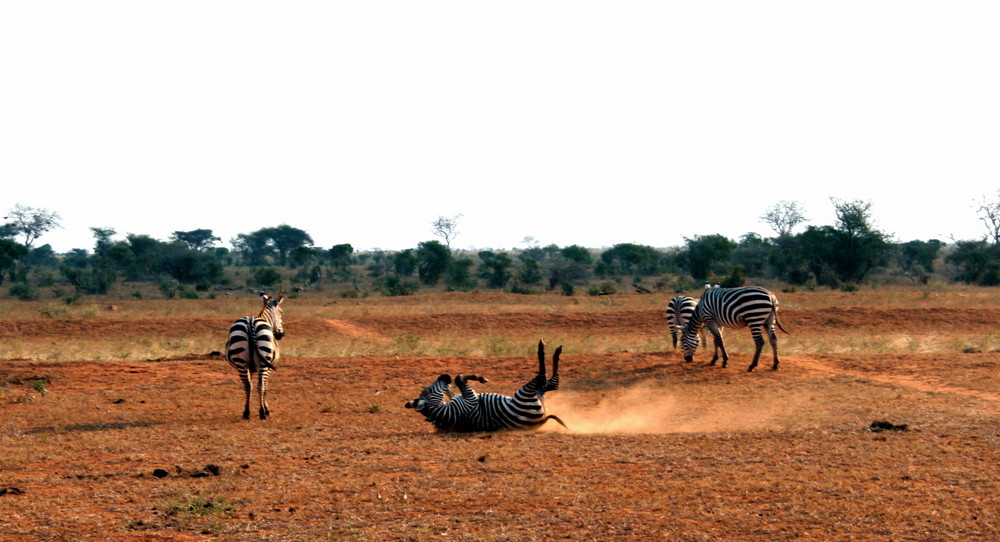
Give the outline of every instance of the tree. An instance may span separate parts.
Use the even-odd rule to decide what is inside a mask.
[[[416,255],[418,263],[418,275],[422,283],[429,285],[434,285],[438,283],[440,279],[447,271],[452,259],[450,250],[444,245],[437,241],[426,241],[418,244]]]
[[[559,251],[562,257],[569,261],[576,263],[588,265],[592,263],[592,257],[590,252],[587,248],[577,245],[569,245],[571,246],[564,247]]]
[[[887,263],[892,247],[888,240],[887,235],[874,228],[871,222],[871,202],[859,201],[840,201],[833,199],[837,220],[837,224],[833,231],[833,247],[831,264],[839,279],[846,282],[860,282],[874,269]]]
[[[44,209],[16,204],[9,212],[5,220],[10,220],[17,233],[24,236],[23,244],[30,249],[35,240],[48,231],[61,226],[59,222],[61,218],[58,213]]]
[[[896,257],[898,265],[905,275],[915,281],[926,283],[930,274],[934,272],[934,263],[944,243],[938,240],[922,241],[914,240],[898,246],[899,250]]]
[[[200,289],[205,289],[214,284],[218,284],[223,279],[223,267],[212,254],[199,250],[193,249],[180,242],[165,244],[156,263],[156,270],[166,274],[181,283],[188,284],[194,284]]]
[[[470,291],[476,287],[477,281],[472,275],[471,269],[473,265],[473,260],[466,258],[462,258],[453,260],[446,273],[445,278],[446,284],[449,290],[460,291]]]
[[[509,268],[513,262],[511,258],[505,253],[495,253],[491,251],[480,251],[478,255],[481,261],[480,272],[480,276],[486,280],[488,287],[495,288],[502,288],[507,285],[512,276]]]
[[[729,262],[734,251],[738,246],[735,242],[720,234],[714,234],[706,236],[697,236],[692,239],[686,239],[688,251],[688,262],[689,272],[692,277],[699,280],[707,280],[712,272],[722,272],[718,266]]]
[[[109,228],[91,227],[92,234],[95,238],[95,247],[94,251],[98,256],[112,246],[111,238],[117,233],[115,229]]]
[[[431,223],[433,235],[443,238],[449,251],[451,250],[451,241],[458,236],[458,222],[463,214],[458,214],[450,218],[439,217]]]
[[[271,228],[265,228],[260,231],[271,241],[278,255],[280,265],[287,265],[290,256],[294,250],[300,247],[313,244],[311,236],[303,230],[283,224],[279,226]]]
[[[652,247],[630,243],[621,243],[615,245],[601,254],[601,260],[603,264],[604,274],[629,273],[640,275],[651,275],[657,273],[662,269],[661,262],[661,253]]]
[[[338,244],[329,249],[328,253],[332,266],[343,271],[347,269],[351,262],[351,256],[354,250],[352,244]]]
[[[783,200],[777,203],[766,211],[760,218],[764,222],[772,228],[777,233],[779,238],[787,237],[796,226],[806,221],[804,213],[797,202],[791,202]]]
[[[214,236],[211,229],[198,229],[189,231],[174,231],[170,239],[184,243],[187,247],[193,250],[206,250],[213,247],[215,243],[222,240],[218,237]]]
[[[1000,284],[1000,246],[988,244],[982,240],[976,241],[960,241],[956,244],[956,248],[944,259],[949,263],[955,265],[957,269],[955,279],[971,284],[976,284],[984,286],[994,286]]]
[[[27,247],[14,241],[7,239],[0,239],[0,284],[3,284],[3,274],[10,271],[13,276],[13,270],[17,261],[27,255],[29,251]]]
[[[392,262],[393,268],[396,274],[402,277],[411,276],[417,269],[419,262],[416,255],[412,249],[407,249],[395,254],[392,258]]]
[[[239,234],[234,238],[230,242],[235,252],[241,255],[245,262],[251,266],[262,265],[267,262],[267,258],[275,253],[275,249],[270,243],[270,238],[265,230],[260,230],[247,234]]]
[[[744,272],[749,275],[754,276],[762,276],[765,271],[765,264],[769,261],[774,250],[775,246],[755,233],[746,233],[740,240],[738,245],[733,254],[732,259],[734,264],[742,266]]]
[[[984,195],[982,198],[977,209],[980,218],[987,227],[988,235],[994,245],[1000,246],[1000,188],[997,188],[996,199],[989,201]]]

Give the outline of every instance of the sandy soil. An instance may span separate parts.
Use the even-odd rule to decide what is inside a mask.
[[[218,356],[204,351],[168,360],[47,362],[7,359],[0,364],[0,450],[0,540],[57,540],[651,540],[1000,540],[1000,473],[997,436],[1000,425],[1000,352],[954,351],[784,355],[780,372],[771,372],[767,348],[759,370],[746,373],[747,354],[734,354],[728,369],[705,366],[706,352],[688,365],[673,351],[600,353],[565,351],[561,370],[562,388],[548,396],[548,408],[567,422],[569,431],[553,424],[540,431],[461,435],[434,433],[431,426],[402,406],[440,373],[480,373],[491,379],[476,390],[511,393],[533,374],[532,356],[441,357],[396,355],[342,358],[284,357],[272,380],[271,419],[241,421],[242,395],[235,372]],[[332,333],[389,341],[401,334],[480,333],[499,329],[531,346],[543,328],[552,347],[565,337],[627,329],[630,334],[663,335],[662,317],[653,311],[563,312],[443,313],[432,318],[396,315],[333,319],[287,318],[288,342]],[[877,329],[893,335],[960,337],[997,334],[1000,309],[903,310],[833,308],[783,311],[782,320],[800,341],[857,334],[859,329]],[[0,320],[0,339],[33,337],[41,341],[85,341],[94,335],[138,338],[224,329],[228,322],[202,318],[173,325],[164,321],[104,318],[92,320]]]

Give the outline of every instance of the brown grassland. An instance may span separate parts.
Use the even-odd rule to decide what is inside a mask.
[[[746,373],[753,346],[746,330],[727,330],[730,367],[706,366],[710,353],[701,348],[692,364],[671,348],[663,317],[668,294],[591,297],[529,296],[476,293],[348,300],[308,293],[287,299],[281,359],[271,381],[271,419],[242,421],[242,392],[236,374],[220,356],[231,320],[259,310],[259,301],[243,293],[203,300],[85,300],[75,305],[0,300],[0,406],[0,539],[5,541],[276,540],[429,541],[442,540],[1000,540],[1000,289],[941,288],[778,293],[786,335],[779,333],[782,368],[771,372],[769,346],[757,371]],[[541,337],[551,348],[562,343],[561,389],[547,395],[548,409],[567,422],[568,430],[551,423],[539,431],[457,435],[439,433],[404,405],[442,373],[481,373],[492,380],[475,389],[510,394],[534,373],[534,346]],[[893,424],[889,430],[871,430],[873,421]]]

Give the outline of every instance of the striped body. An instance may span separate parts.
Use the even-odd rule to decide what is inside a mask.
[[[544,361],[544,344],[540,341],[538,346],[539,372],[512,396],[490,393],[478,394],[467,385],[469,381],[487,382],[489,380],[477,375],[457,375],[453,380],[460,393],[457,397],[450,394],[450,386],[453,381],[448,374],[440,375],[437,380],[423,391],[418,399],[406,403],[406,408],[411,408],[421,414],[441,432],[463,432],[494,431],[502,429],[537,428],[551,418],[566,427],[557,416],[547,414],[543,400],[545,392],[558,389],[558,362],[562,347],[557,348],[553,356],[553,377],[547,380]],[[447,401],[443,400],[445,395],[451,398]]]
[[[682,334],[699,301],[698,299],[685,296],[678,296],[671,299],[668,304],[666,310],[666,317],[668,328],[671,334],[673,349],[677,348],[679,334]],[[701,333],[702,346],[707,344],[703,330]]]
[[[720,351],[723,359],[722,367],[726,367],[728,359],[720,329],[725,327],[732,328],[749,327],[756,348],[754,358],[747,371],[752,371],[757,365],[764,344],[763,333],[767,332],[773,352],[773,369],[777,371],[779,363],[775,325],[784,332],[777,315],[778,302],[775,296],[768,290],[758,287],[747,287],[743,288],[714,288],[705,291],[689,321],[683,333],[681,341],[684,348],[686,362],[691,362],[698,345],[697,333],[702,329],[707,328],[714,338],[715,352],[709,365],[714,365],[718,358]]]
[[[253,388],[252,374],[256,376],[260,404],[259,415],[260,419],[266,419],[269,414],[266,398],[271,370],[275,369],[275,364],[279,358],[278,340],[283,337],[283,331],[280,304],[284,297],[282,292],[278,298],[272,298],[261,292],[263,307],[258,317],[247,316],[236,320],[231,326],[225,352],[227,362],[237,370],[245,392],[245,406],[242,419],[249,419],[250,411],[250,399]]]

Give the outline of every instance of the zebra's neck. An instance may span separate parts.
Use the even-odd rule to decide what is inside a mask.
[[[274,326],[275,322],[274,312],[273,308],[269,307],[264,307],[257,317],[259,319],[263,319],[268,322],[268,324]]]

